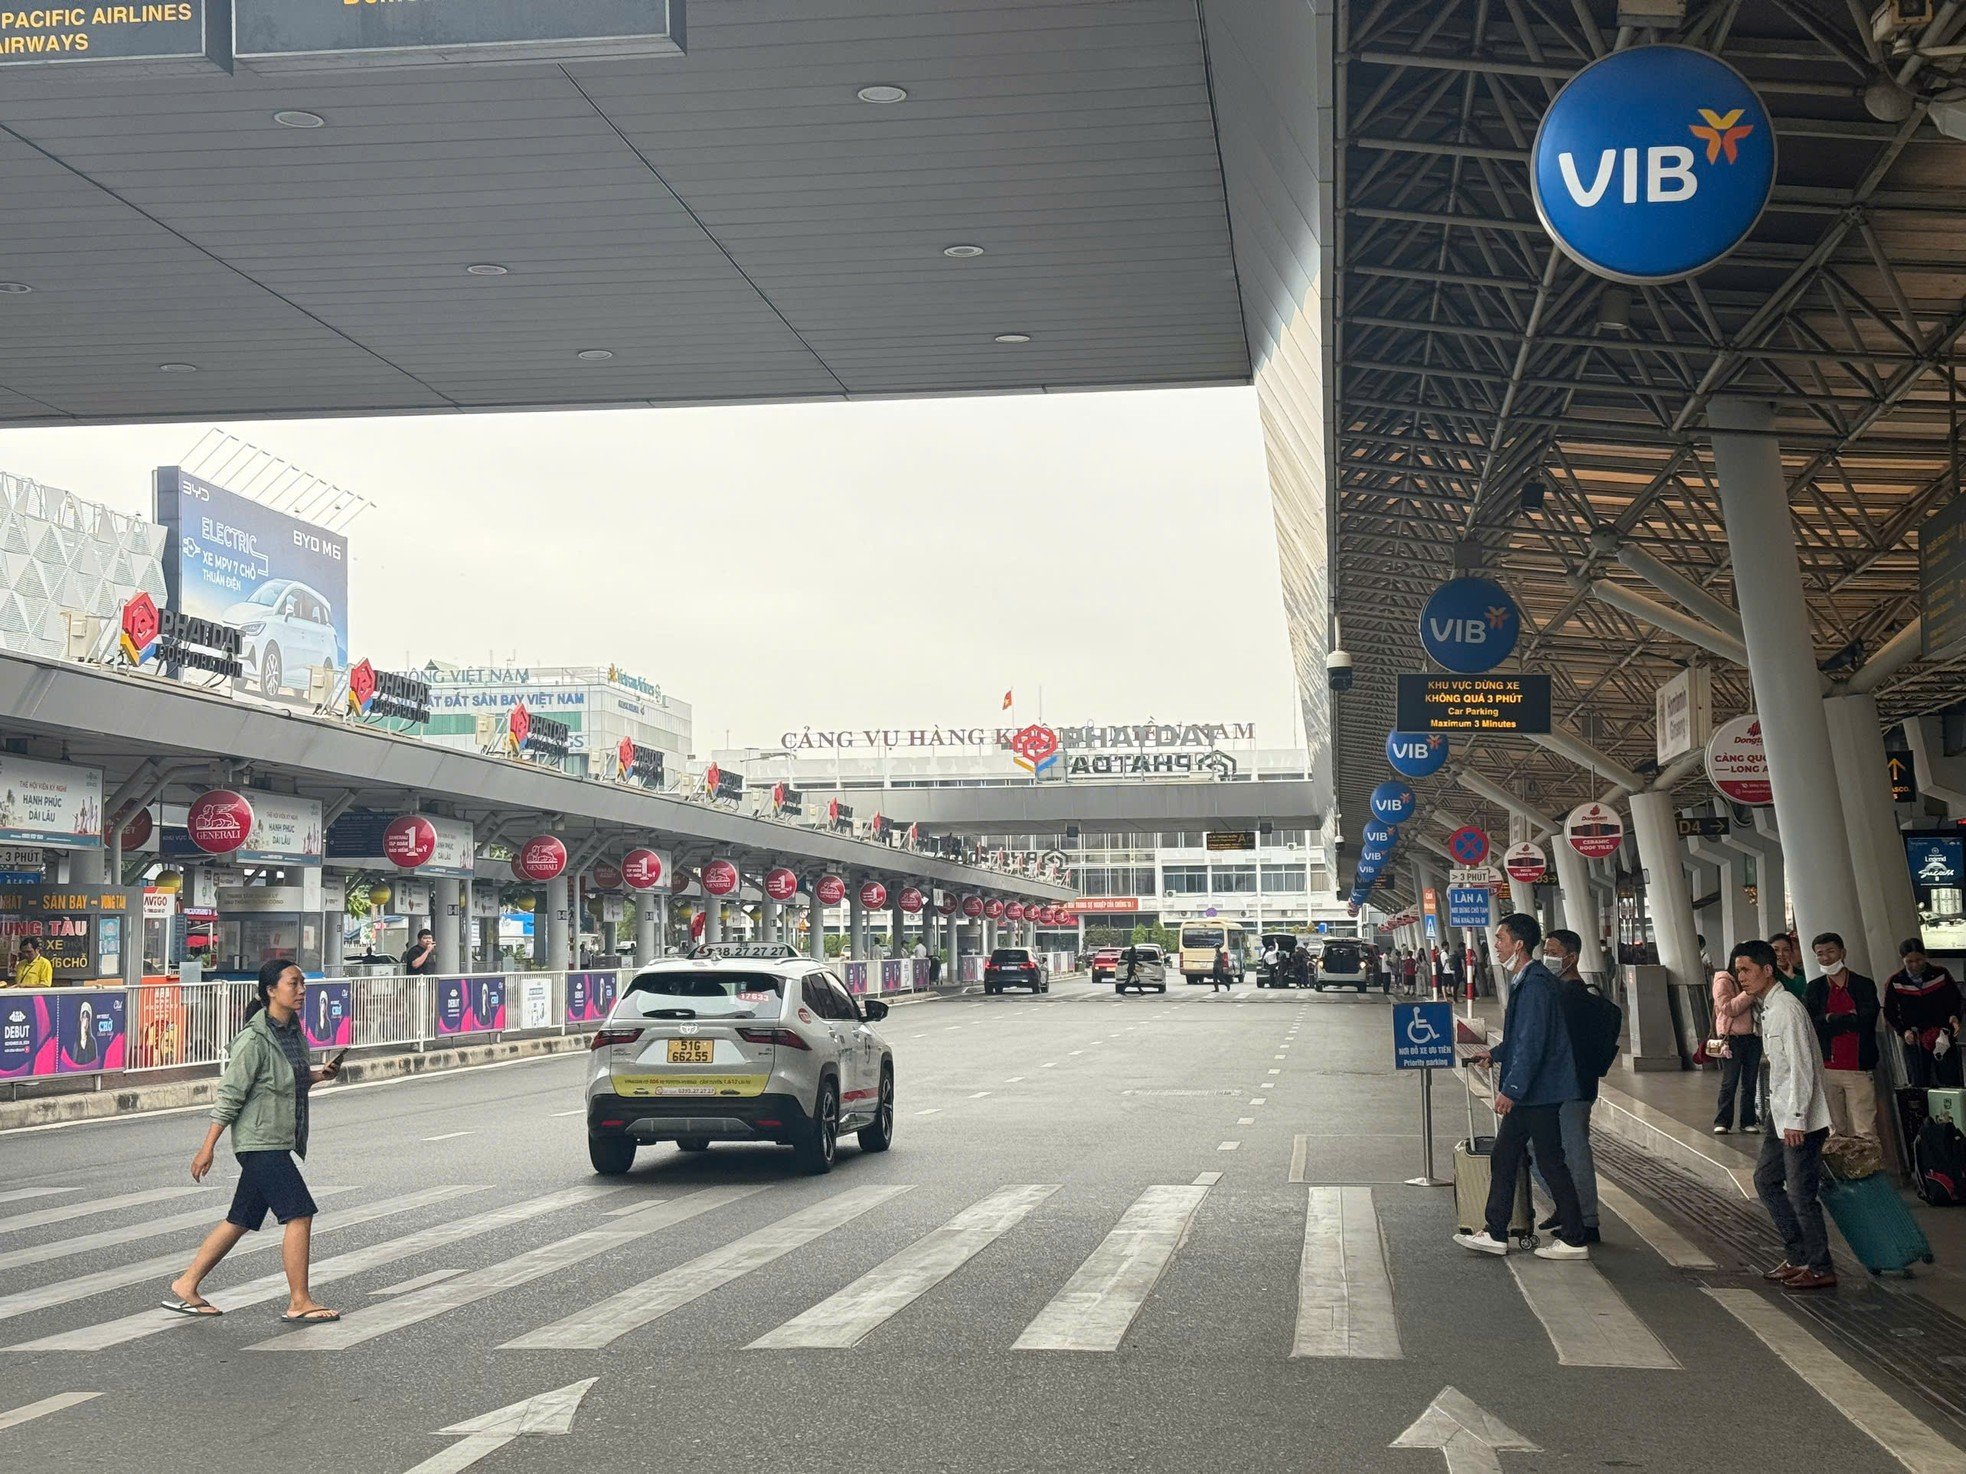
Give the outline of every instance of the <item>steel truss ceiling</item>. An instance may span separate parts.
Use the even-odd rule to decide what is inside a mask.
[[[1335,607],[1358,674],[1335,733],[1341,808],[1356,835],[1371,787],[1388,775],[1382,744],[1394,720],[1394,675],[1426,668],[1416,633],[1419,606],[1468,541],[1524,606],[1524,666],[1553,675],[1555,721],[1641,773],[1652,764],[1654,689],[1695,656],[1712,665],[1718,715],[1752,707],[1747,673],[1590,597],[1581,586],[1604,578],[1669,604],[1617,562],[1610,529],[1733,605],[1733,577],[1703,425],[1713,395],[1741,390],[1775,400],[1816,649],[1826,664],[1876,650],[1917,613],[1916,527],[1952,490],[1948,381],[1966,313],[1966,146],[1942,136],[1927,116],[1930,97],[1955,84],[1966,7],[1949,2],[1896,50],[1873,41],[1859,0],[1691,1],[1675,41],[1717,52],[1755,83],[1777,120],[1779,171],[1774,198],[1755,234],[1731,259],[1690,282],[1623,289],[1586,273],[1556,250],[1535,217],[1527,157],[1542,112],[1566,79],[1598,56],[1647,37],[1618,29],[1610,0],[1340,0]],[[1457,743],[1454,758],[1557,815],[1605,787],[1573,764],[1519,739]],[[1877,692],[1886,720],[1947,706],[1966,694],[1961,667],[1915,664]],[[1505,818],[1444,775],[1421,786],[1437,809],[1505,828]],[[1891,75],[1917,99],[1902,123],[1879,122],[1865,109],[1864,88]],[[1547,488],[1541,512],[1520,509],[1527,482]]]

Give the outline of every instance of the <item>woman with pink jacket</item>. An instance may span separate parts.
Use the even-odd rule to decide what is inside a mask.
[[[1714,1009],[1713,1035],[1725,1045],[1714,1134],[1728,1134],[1733,1127],[1737,1097],[1739,1102],[1739,1130],[1744,1133],[1755,1131],[1762,1045],[1756,1026],[1753,997],[1742,989],[1731,972],[1717,969],[1712,976],[1711,986]]]

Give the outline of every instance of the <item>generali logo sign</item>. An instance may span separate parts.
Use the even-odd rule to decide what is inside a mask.
[[[187,833],[192,843],[203,852],[218,855],[230,854],[244,847],[253,828],[254,816],[252,805],[244,795],[232,790],[212,790],[201,795],[191,804],[187,814]]]

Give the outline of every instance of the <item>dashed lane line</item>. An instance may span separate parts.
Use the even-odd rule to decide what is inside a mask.
[[[1238,1150],[1241,1144],[1239,1140],[1223,1141],[1218,1147],[1218,1151],[1233,1151]]]
[[[475,1134],[473,1130],[461,1130],[432,1136],[421,1139],[426,1143],[448,1141]]]

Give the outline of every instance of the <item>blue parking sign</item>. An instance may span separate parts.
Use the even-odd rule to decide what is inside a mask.
[[[1452,1004],[1445,1002],[1397,1003],[1392,1010],[1396,1069],[1451,1068],[1455,1062],[1455,1024]]]

